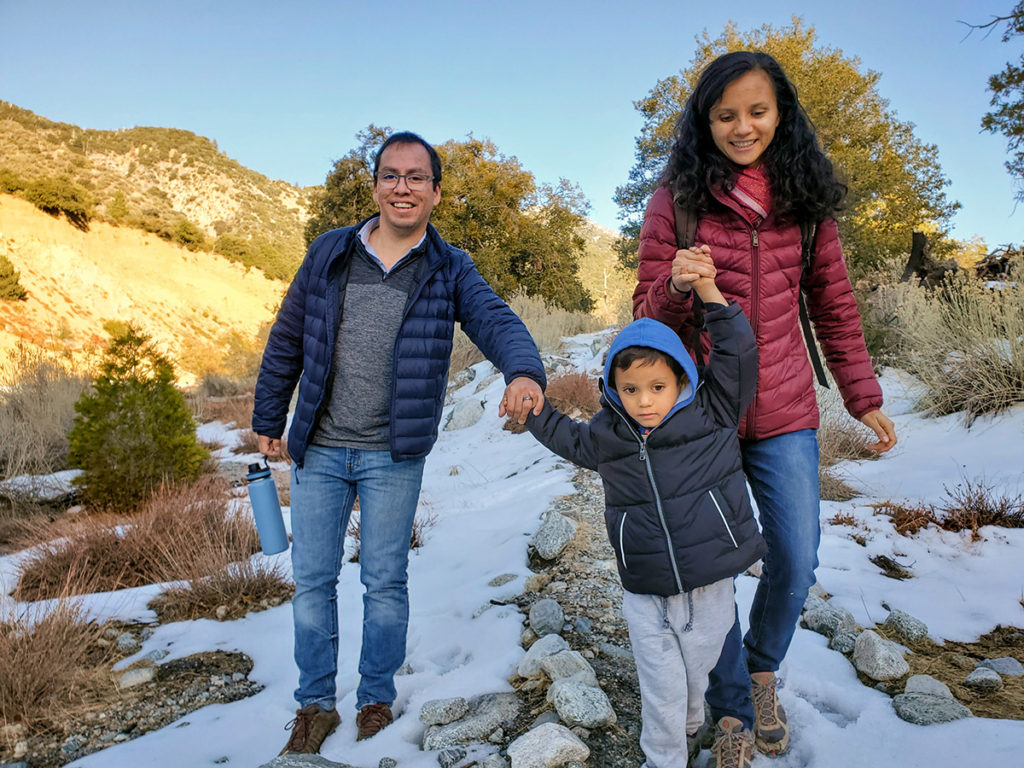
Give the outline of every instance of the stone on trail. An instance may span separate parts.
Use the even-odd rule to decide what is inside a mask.
[[[968,687],[980,692],[989,692],[998,690],[1003,687],[1002,679],[998,672],[988,668],[979,666],[968,675],[964,683]]]
[[[1024,666],[1016,658],[1010,657],[1000,657],[992,659],[984,659],[979,662],[977,666],[981,668],[985,668],[993,670],[1003,676],[1018,677],[1024,675]]]
[[[929,675],[920,674],[911,676],[907,681],[904,693],[917,693],[948,697],[952,700],[953,696],[949,688],[943,683],[937,679]]]
[[[552,560],[558,557],[574,538],[577,530],[577,524],[569,518],[559,513],[553,511],[546,514],[544,522],[531,539],[530,543],[536,551],[538,556],[545,560]]]
[[[573,760],[584,762],[589,757],[590,751],[586,744],[565,727],[555,723],[546,723],[530,730],[520,736],[509,745],[507,752],[511,762],[511,768],[555,768]]]
[[[492,693],[482,695],[469,701],[469,710],[464,718],[448,724],[431,726],[427,728],[423,738],[423,749],[428,751],[442,749],[472,742],[484,742],[498,727],[503,727],[515,719],[522,707],[515,693]]]
[[[906,641],[917,642],[926,638],[928,634],[928,628],[924,623],[912,616],[900,610],[892,610],[889,614],[882,626],[886,629],[894,632]]]
[[[805,627],[820,634],[830,637],[842,631],[856,631],[856,622],[852,614],[845,609],[826,603],[824,607],[804,613],[801,622]]]
[[[540,638],[533,643],[519,662],[517,666],[517,673],[520,677],[529,678],[538,676],[541,672],[541,659],[565,650],[569,650],[569,645],[560,635],[551,634]]]
[[[870,678],[877,681],[886,681],[903,677],[909,670],[909,665],[903,657],[902,651],[897,644],[884,639],[872,630],[866,630],[859,635],[856,641],[853,656],[854,666],[861,672]]]
[[[426,725],[444,725],[459,719],[468,712],[468,702],[463,698],[457,697],[455,698],[437,699],[426,702],[422,705],[419,714],[420,721]]]
[[[444,431],[452,431],[466,428],[475,425],[485,412],[485,402],[474,398],[468,398],[457,403],[452,409],[444,426]]]
[[[564,612],[560,605],[554,600],[550,598],[543,598],[532,605],[529,612],[529,621],[530,627],[540,638],[550,634],[557,634],[561,631],[564,621]]]
[[[356,768],[346,763],[335,762],[315,754],[307,754],[290,753],[283,755],[279,755],[258,768]]]
[[[583,673],[583,677],[588,680],[590,685],[596,686],[599,684],[593,668],[585,658],[576,650],[564,650],[542,659],[540,663],[542,669],[552,681],[575,676],[579,673]]]
[[[927,725],[948,722],[973,716],[969,709],[951,697],[918,692],[909,692],[896,695],[893,699],[893,706],[898,716],[905,721],[919,725]]]
[[[591,686],[573,679],[555,681],[548,691],[548,698],[553,703],[561,721],[570,727],[579,726],[586,728],[594,728],[613,724],[618,720],[607,695],[598,687]]]

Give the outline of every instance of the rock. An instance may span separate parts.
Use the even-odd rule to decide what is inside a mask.
[[[896,644],[882,638],[872,630],[866,630],[857,637],[853,654],[853,662],[856,669],[875,681],[886,681],[900,678],[909,671],[909,665],[903,657],[902,651]]]
[[[828,608],[828,604],[827,601],[817,595],[809,594],[804,603],[802,612],[806,613]]]
[[[532,605],[529,612],[529,620],[530,628],[540,637],[551,634],[559,634],[564,621],[564,614],[560,605],[554,600],[550,598],[542,598]]]
[[[141,647],[140,643],[130,632],[125,632],[118,636],[115,643],[117,650],[127,655],[136,653]]]
[[[504,739],[504,731],[502,728],[498,728],[492,733],[488,737],[488,742],[495,744],[501,744]]]
[[[943,696],[952,699],[953,696],[950,690],[945,684],[933,677],[928,675],[919,674],[911,676],[907,681],[905,687],[905,693],[913,693],[926,694],[936,696]]]
[[[146,666],[142,667],[136,667],[128,670],[121,675],[119,682],[119,686],[123,689],[132,687],[152,681],[155,677],[156,671],[155,667]]]
[[[507,752],[511,762],[511,768],[555,768],[573,760],[584,761],[589,757],[590,749],[566,727],[552,723],[546,723],[528,731],[517,738],[509,745]]]
[[[617,717],[607,696],[601,689],[573,679],[563,679],[552,683],[548,695],[562,721],[569,727],[580,726],[587,728],[594,728],[616,723]]]
[[[485,412],[485,402],[471,397],[458,402],[452,409],[444,426],[444,431],[452,431],[467,428],[476,424]]]
[[[927,725],[952,721],[972,716],[970,710],[951,697],[918,692],[909,692],[896,695],[893,699],[893,706],[897,714],[902,720],[919,725]]]
[[[630,649],[623,648],[607,642],[599,642],[597,646],[601,653],[614,658],[618,658],[627,660],[631,662],[635,661],[633,654]]]
[[[495,587],[500,587],[516,579],[517,578],[516,574],[510,573],[504,573],[495,577],[488,582],[488,586]]]
[[[398,763],[395,759],[388,757],[382,757],[378,764],[378,768],[397,768]]]
[[[567,678],[574,677],[578,674],[582,675],[582,679],[588,681],[589,685],[595,686],[599,685],[595,672],[587,660],[578,652],[574,650],[564,650],[541,659],[540,664],[541,668],[552,681]]]
[[[530,628],[526,627],[521,634],[520,643],[525,649],[529,648],[535,643],[539,636]]]
[[[437,761],[442,768],[452,768],[465,758],[467,753],[465,749],[460,747],[450,747],[441,751],[437,756]]]
[[[145,654],[143,658],[154,662],[157,662],[167,657],[170,653],[165,649],[155,649]]]
[[[584,638],[589,638],[592,633],[592,623],[588,617],[576,617],[573,622],[573,629]]]
[[[809,595],[820,597],[822,599],[827,601],[829,597],[828,593],[822,586],[819,582],[817,582],[809,588]]]
[[[305,754],[289,753],[284,755],[280,755],[267,762],[258,768],[355,768],[348,764],[335,762],[315,754]]]
[[[845,655],[852,653],[855,649],[856,639],[859,633],[852,630],[840,630],[830,638],[828,645],[829,648]]]
[[[218,621],[223,621],[227,618],[229,610],[227,605],[218,605],[215,611],[215,616]]]
[[[928,634],[928,628],[923,622],[900,610],[892,610],[889,614],[882,626],[886,629],[894,632],[903,639],[912,642],[917,642],[926,638]]]
[[[546,657],[569,649],[569,645],[559,634],[545,635],[532,644],[517,666],[517,674],[521,677],[529,678],[539,675],[541,671],[540,661]]]
[[[845,609],[826,603],[825,607],[805,613],[800,622],[807,628],[820,634],[830,637],[841,631],[856,631],[856,623],[851,613]]]
[[[536,551],[539,557],[546,560],[552,560],[558,557],[575,537],[577,525],[574,521],[556,512],[551,512],[546,515],[544,522],[531,539],[530,544]]]
[[[1002,679],[998,672],[988,668],[979,666],[968,675],[964,683],[966,686],[980,692],[991,692],[1001,689],[1003,685]]]
[[[422,705],[419,714],[420,721],[426,725],[445,725],[461,718],[468,710],[468,703],[464,698],[456,697],[457,698],[437,699],[426,702]]]
[[[408,662],[404,662],[400,668],[395,672],[396,676],[400,676],[409,675],[415,673],[412,667]]]
[[[1016,658],[1010,657],[1001,657],[992,659],[984,659],[978,663],[978,667],[990,669],[998,673],[1003,676],[1018,677],[1024,675],[1024,667]]]
[[[518,715],[522,706],[515,693],[491,693],[470,700],[468,713],[460,720],[444,725],[428,726],[423,739],[423,750],[437,750],[475,741],[483,741],[498,728],[506,726]]]
[[[509,768],[509,763],[504,757],[499,754],[492,754],[483,759],[480,763],[480,768]]]
[[[531,729],[539,726],[545,723],[560,723],[557,712],[551,710],[547,710],[539,715],[534,721],[530,727]]]

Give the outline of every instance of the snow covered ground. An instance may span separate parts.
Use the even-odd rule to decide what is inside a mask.
[[[357,565],[346,564],[340,578],[341,627],[338,690],[343,723],[322,747],[323,757],[369,768],[388,755],[405,767],[438,765],[433,754],[420,752],[419,706],[430,699],[511,690],[507,681],[523,651],[519,645],[522,617],[515,608],[489,604],[519,594],[528,575],[526,544],[553,497],[571,492],[570,473],[529,436],[504,433],[496,413],[503,387],[500,378],[476,392],[490,368],[483,362],[475,381],[460,388],[455,397],[484,400],[487,412],[477,425],[442,434],[427,464],[420,506],[438,519],[410,561],[411,617],[407,657],[413,673],[398,677],[397,722],[371,741],[355,744],[354,697],[362,610]],[[880,460],[840,465],[844,479],[865,495],[848,502],[823,502],[819,581],[866,627],[885,618],[884,602],[926,622],[934,639],[972,640],[999,624],[1024,625],[1024,530],[984,528],[982,541],[971,543],[968,535],[926,530],[911,538],[896,535],[888,518],[874,515],[870,504],[881,500],[940,502],[944,485],[981,480],[1008,496],[1024,493],[1024,406],[994,418],[979,419],[968,432],[956,416],[929,420],[911,412],[904,378],[891,371],[883,377],[888,412],[896,422],[900,444]],[[1024,722],[975,718],[942,725],[914,726],[896,718],[889,696],[860,684],[848,659],[826,647],[826,638],[799,628],[784,668],[785,686],[780,695],[789,713],[793,736],[792,752],[780,759],[756,758],[754,764],[778,768],[893,765],[905,768],[1021,764]],[[287,604],[231,622],[203,620],[160,625],[138,655],[165,648],[173,659],[204,650],[239,650],[255,660],[250,677],[266,686],[260,694],[236,703],[208,706],[163,729],[73,762],[74,768],[175,768],[216,764],[252,768],[270,760],[288,739],[283,727],[294,715],[291,610]],[[93,616],[153,620],[145,604],[159,589],[158,585],[91,597],[86,603]],[[902,581],[885,578],[867,558],[885,554],[912,568],[916,578]],[[850,538],[851,528],[827,522],[838,512],[855,516],[868,542],[863,548]],[[19,555],[0,558],[0,593],[10,592]],[[594,336],[576,338],[575,357],[587,370],[600,365],[588,349]],[[742,615],[757,582],[745,575],[737,580]],[[500,588],[487,584],[500,574],[516,575]],[[288,553],[273,556],[288,568]]]

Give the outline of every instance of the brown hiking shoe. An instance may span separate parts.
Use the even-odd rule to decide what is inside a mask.
[[[715,740],[712,749],[712,760],[709,768],[750,768],[753,757],[754,736],[750,731],[744,728],[741,721],[732,717],[722,717],[716,727]]]
[[[767,755],[776,756],[786,753],[789,748],[790,738],[787,715],[777,697],[777,680],[773,672],[750,673],[752,687],[751,691],[755,715],[754,723],[755,743],[758,750]]]
[[[393,715],[388,704],[378,703],[362,707],[356,718],[356,722],[358,730],[357,742],[373,736],[393,722]]]
[[[315,754],[319,752],[322,743],[339,725],[341,718],[336,709],[324,710],[314,703],[298,710],[294,719],[285,726],[286,730],[292,731],[289,741],[279,754],[294,753]]]

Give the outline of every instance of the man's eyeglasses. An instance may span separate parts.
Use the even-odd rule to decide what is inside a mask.
[[[407,187],[411,190],[422,190],[433,178],[433,176],[420,173],[404,174],[386,173],[378,176],[378,183],[382,186],[388,188],[396,188],[400,179],[405,179]]]

